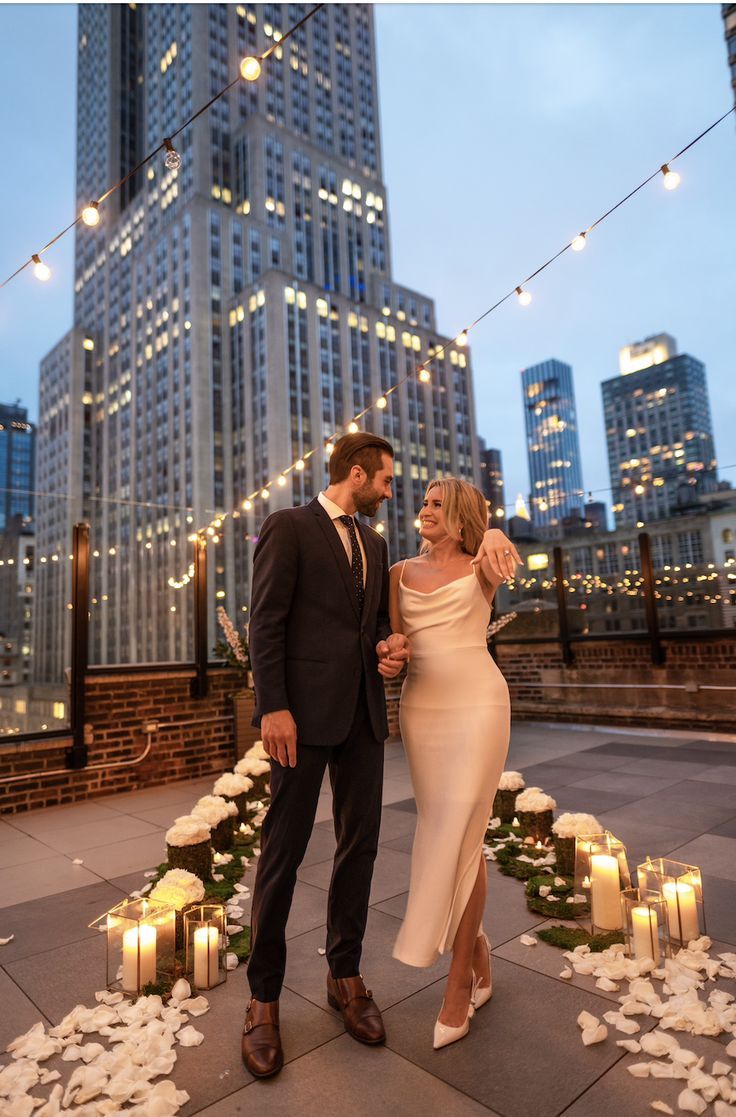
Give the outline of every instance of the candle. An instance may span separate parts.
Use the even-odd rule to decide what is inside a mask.
[[[156,977],[156,928],[147,924],[142,924],[130,928],[123,933],[123,950],[122,987],[125,992],[136,993],[150,982],[155,983]]]
[[[595,926],[605,930],[616,930],[622,926],[619,875],[617,858],[607,854],[592,854],[591,859],[591,897],[592,921]]]
[[[193,937],[194,943],[194,984],[199,989],[209,988],[217,982],[218,972],[218,930],[216,926],[204,926],[195,929]]]
[[[633,948],[634,957],[638,959],[652,959],[655,963],[659,963],[660,953],[658,938],[657,915],[654,909],[644,906],[639,906],[631,909]]]
[[[512,823],[512,827],[519,827],[520,825],[518,818],[515,816],[513,819]]]
[[[664,882],[662,889],[663,895],[667,903],[670,936],[685,943],[698,938],[700,934],[694,886],[678,880],[678,882]]]
[[[590,878],[586,875],[582,883],[582,887],[585,889],[590,889],[591,885]]]

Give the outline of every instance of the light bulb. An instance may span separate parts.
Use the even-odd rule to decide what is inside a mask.
[[[247,511],[252,508],[252,501],[249,499],[245,499],[242,503],[242,508]]]
[[[43,282],[47,281],[51,275],[51,270],[47,264],[45,264],[37,254],[33,254],[32,258],[34,265],[34,274],[37,279]]]
[[[165,165],[168,170],[178,170],[181,166],[182,162],[182,158],[178,151],[174,148],[172,141],[168,138],[164,138],[164,143],[166,150]]]
[[[414,527],[419,530],[421,526],[421,522],[419,518],[416,518],[414,522]]]
[[[305,467],[305,463],[303,459],[299,459],[295,464],[295,470],[299,471],[303,471]]]
[[[277,483],[279,487],[283,487],[286,485],[287,481],[286,482],[286,478],[283,474],[278,477]]]
[[[516,292],[520,305],[524,306],[528,306],[532,300],[532,296],[530,292],[524,290],[520,287],[516,287]]]
[[[468,339],[468,331],[463,329],[456,339],[456,344],[460,347],[466,346]]]
[[[270,496],[269,489],[264,487],[261,491],[260,495],[263,500],[268,500]]]
[[[251,56],[247,56],[241,61],[240,68],[240,73],[244,80],[249,81],[256,81],[260,75],[261,71],[261,64],[258,58]]]
[[[380,522],[378,524],[377,522],[375,529],[378,533],[383,534],[385,530],[385,526],[384,523]]]
[[[387,406],[387,401],[385,396],[380,396],[376,401],[376,407],[380,409],[385,409]]]
[[[666,164],[662,164],[661,171],[664,177],[664,185],[666,189],[671,190],[676,189],[680,183],[681,177],[678,172],[670,170],[669,166]]]
[[[330,457],[334,450],[334,444],[331,442],[327,442],[325,445],[325,453],[327,457]]]
[[[99,203],[93,200],[89,205],[85,207],[82,213],[82,218],[85,224],[91,227],[95,226],[100,222]]]
[[[431,380],[431,375],[429,371],[425,368],[421,368],[418,373],[419,380],[423,383],[429,383]]]
[[[571,243],[571,248],[575,251],[581,251],[585,248],[586,244],[586,233],[581,233],[575,237]]]
[[[358,424],[354,421],[351,421],[348,426],[348,433],[353,434],[358,432],[359,430]]]

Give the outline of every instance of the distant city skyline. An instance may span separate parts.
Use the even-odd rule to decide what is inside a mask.
[[[376,17],[384,171],[392,210],[393,272],[437,301],[440,331],[454,334],[732,104],[723,19],[717,5],[431,5],[378,5]],[[736,484],[736,422],[736,400],[731,388],[736,348],[731,272],[736,246],[732,199],[736,170],[734,119],[724,122],[678,163],[683,185],[670,195],[657,180],[596,231],[584,253],[567,254],[532,285],[533,303],[523,310],[512,300],[472,333],[478,434],[503,453],[507,504],[528,490],[519,384],[521,368],[553,357],[572,365],[575,373],[584,485],[611,504],[599,384],[616,374],[618,349],[635,339],[666,331],[706,365],[720,475]],[[0,9],[0,104],[17,104],[17,88],[24,90],[21,108],[2,124],[20,174],[4,177],[0,194],[4,217],[0,279],[70,220],[74,207],[74,74],[76,11],[68,6],[13,5]],[[37,372],[40,359],[68,327],[73,290],[72,236],[48,256],[55,275],[44,288],[25,273],[0,293],[0,401],[21,400],[34,420],[37,413]],[[688,57],[688,68],[673,76],[673,57]]]

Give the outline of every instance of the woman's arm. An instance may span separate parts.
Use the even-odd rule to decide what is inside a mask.
[[[389,601],[389,613],[392,633],[403,633],[403,629],[400,616],[399,605],[399,584],[404,564],[404,560],[393,565],[390,570]]]

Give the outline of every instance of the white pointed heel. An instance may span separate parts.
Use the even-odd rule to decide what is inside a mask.
[[[473,973],[474,990],[474,999],[473,1003],[476,1010],[488,1002],[492,996],[492,972],[491,945],[485,933],[482,931],[478,937],[483,939],[488,954],[490,979],[487,987],[481,983],[481,979],[476,977],[475,973]]]
[[[471,1020],[475,1011],[476,982],[474,977],[467,1015],[463,1024],[456,1027],[443,1024],[439,1021],[444,1005],[444,999],[434,1027],[433,1048],[437,1050],[460,1040],[468,1034]]]

